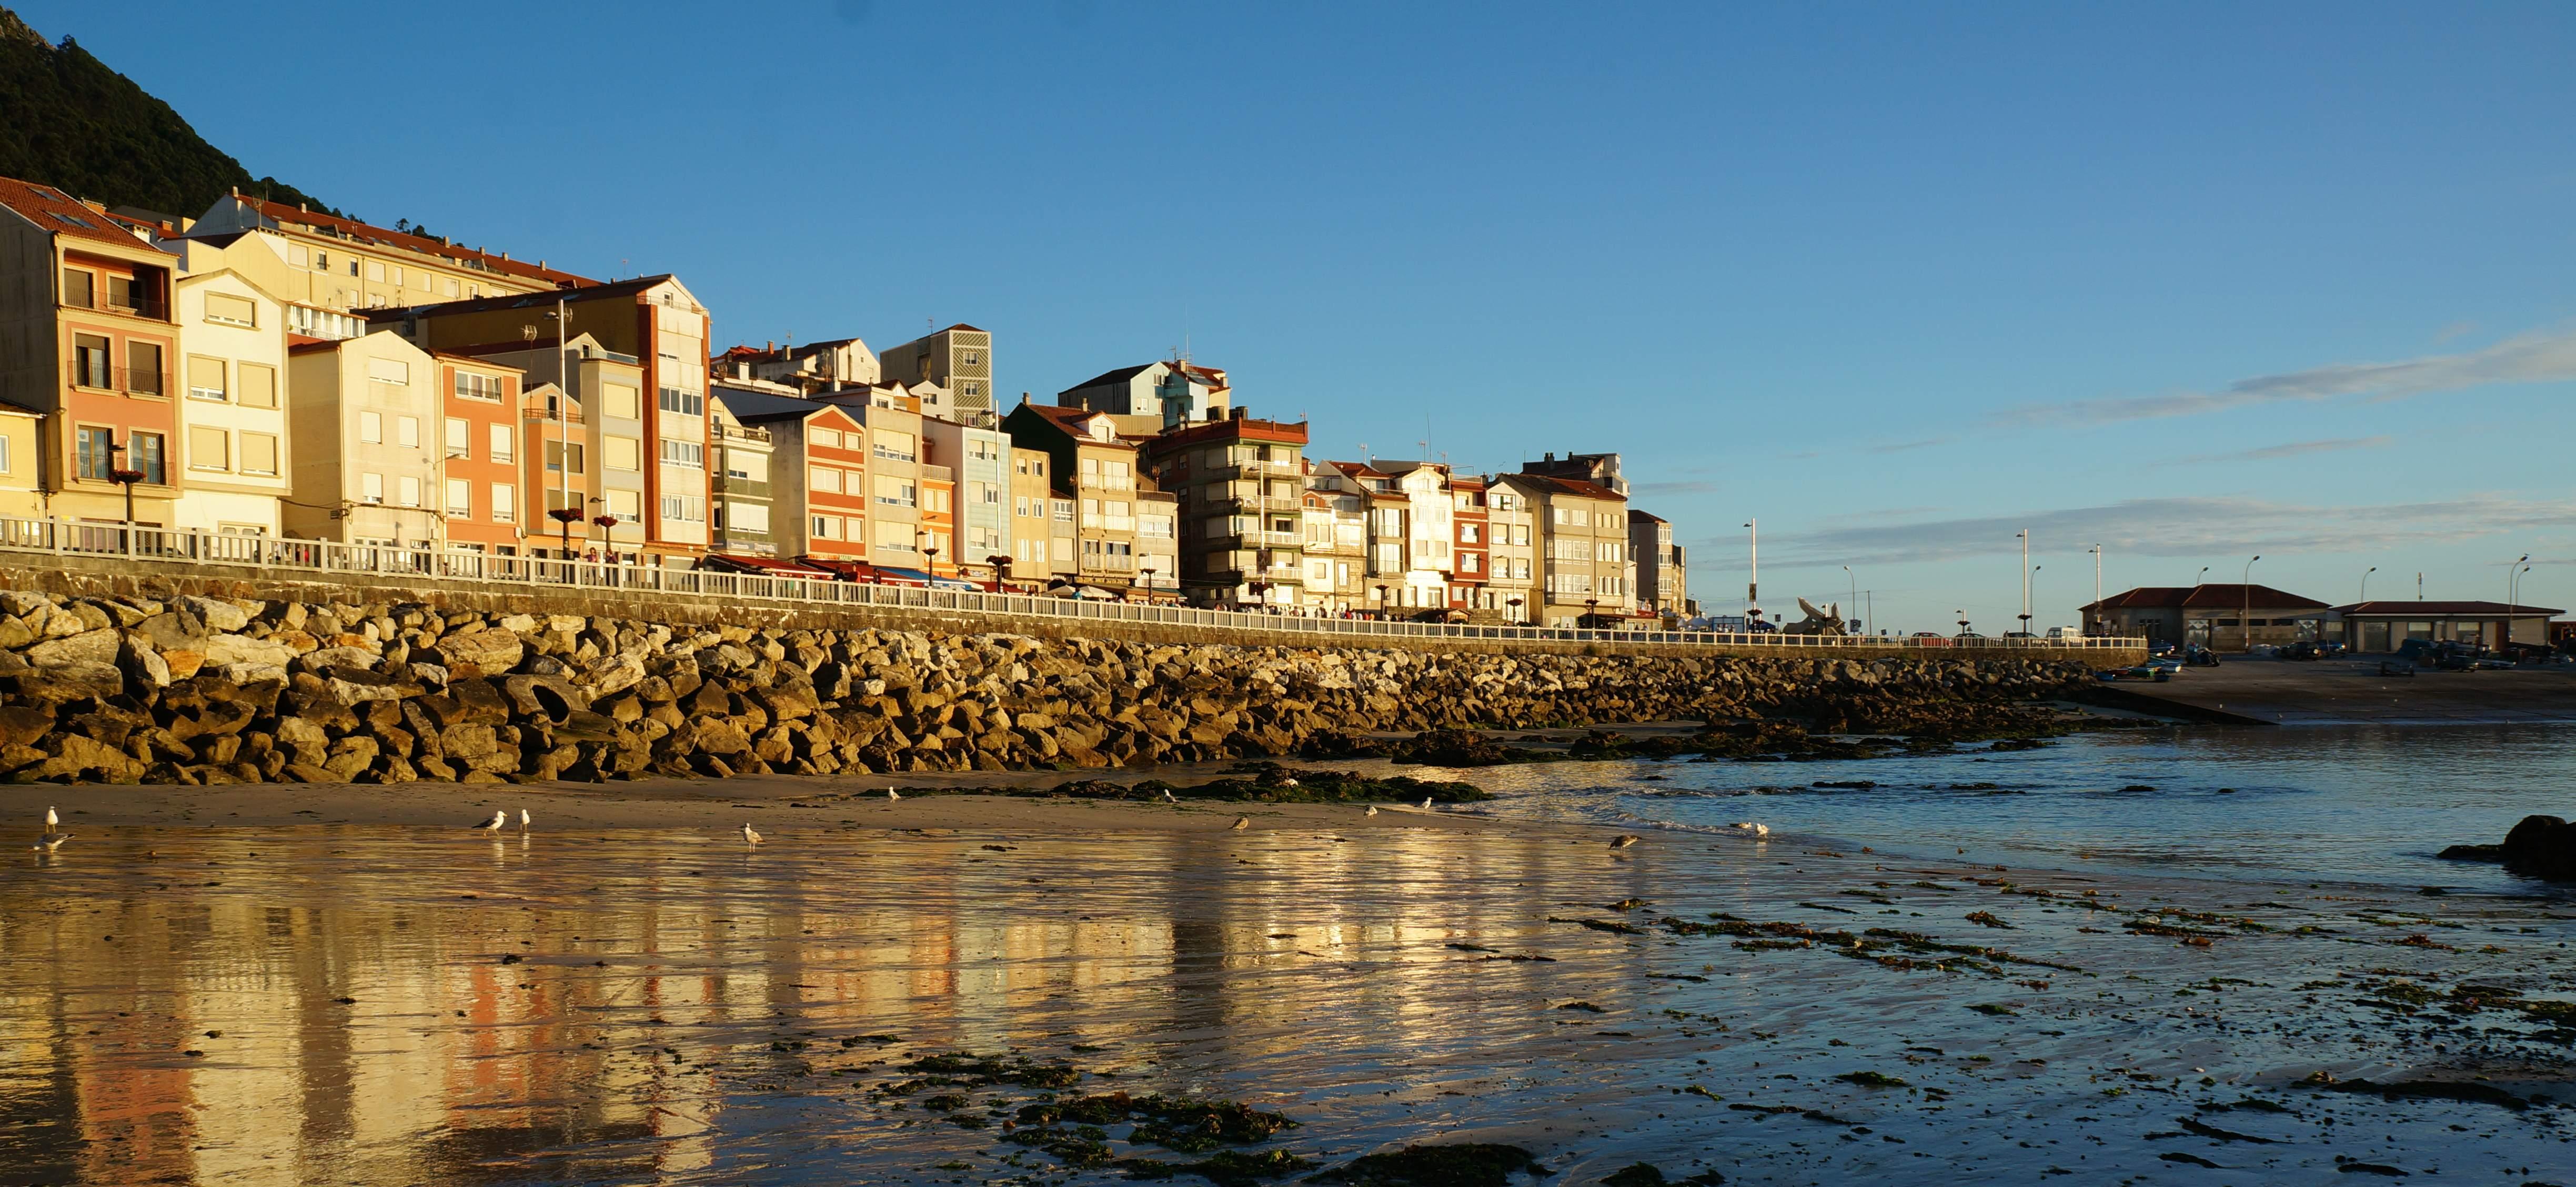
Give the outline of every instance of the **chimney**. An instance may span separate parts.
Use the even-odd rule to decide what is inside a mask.
[[[307,203],[303,202],[299,202],[299,212],[309,212],[309,207]]]
[[[1554,460],[1554,455],[1552,451],[1543,453],[1543,463],[1552,463]]]
[[[500,258],[506,262],[510,260],[510,255],[506,250],[500,254]]]

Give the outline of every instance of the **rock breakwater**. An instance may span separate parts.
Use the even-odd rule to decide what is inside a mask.
[[[0,591],[0,780],[170,783],[604,780],[639,776],[1095,768],[1294,754],[1317,740],[1377,731],[1581,725],[1657,719],[1794,720],[1824,729],[1901,733],[1992,719],[1996,705],[2068,692],[2087,677],[2080,665],[2016,660],[1875,660],[1468,654],[1120,643],[923,632],[690,628],[607,618],[443,610],[425,604],[79,597]]]

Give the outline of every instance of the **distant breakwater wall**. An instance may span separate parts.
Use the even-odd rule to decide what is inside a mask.
[[[2066,693],[2088,678],[2083,664],[2012,659],[1929,661],[1346,651],[1044,639],[1019,635],[725,626],[691,629],[621,618],[442,609],[420,603],[64,596],[0,590],[0,778],[15,782],[212,783],[597,780],[644,776],[1100,767],[1290,754],[1324,734],[1445,727],[1518,727],[1717,717],[1792,717],[1872,732],[1935,726],[1963,707]]]

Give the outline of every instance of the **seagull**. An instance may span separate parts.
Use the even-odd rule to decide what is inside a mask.
[[[44,833],[40,835],[37,845],[29,846],[30,850],[52,852],[67,840],[72,839],[72,835],[60,831],[59,818],[53,808],[49,807],[46,813]]]
[[[1379,815],[1379,809],[1374,805],[1367,807],[1366,815],[1371,816]]]
[[[1248,817],[1239,816],[1235,822],[1230,826],[1231,830],[1238,831],[1249,829],[1251,823]]]
[[[891,785],[886,789],[888,801],[898,801],[902,798],[896,788]]]
[[[1421,809],[1427,811],[1433,810],[1433,801],[1432,797],[1427,796],[1421,805]]]
[[[476,830],[497,832],[503,828],[507,819],[506,811],[496,810],[492,818],[487,822],[474,826]]]
[[[763,836],[753,829],[749,823],[745,822],[742,826],[741,833],[746,845],[757,845],[763,842]]]
[[[1281,780],[1280,786],[1287,787],[1294,787],[1299,786],[1298,780],[1293,777],[1286,777]]]
[[[1176,796],[1171,789],[1166,788],[1162,790],[1162,796],[1165,802],[1177,804],[1178,801]]]
[[[523,807],[519,812],[518,824],[520,833],[524,834],[529,831],[531,822],[530,814]]]
[[[1637,834],[1621,834],[1609,843],[1609,847],[1615,850],[1628,848],[1639,843],[1643,839]]]
[[[1734,829],[1747,832],[1756,837],[1767,837],[1771,831],[1767,825],[1751,822],[1738,822],[1729,826]]]

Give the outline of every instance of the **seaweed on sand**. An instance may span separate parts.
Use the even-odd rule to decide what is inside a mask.
[[[1409,1146],[1399,1151],[1371,1154],[1313,1176],[1314,1181],[1350,1184],[1354,1187],[1507,1187],[1513,1175],[1550,1173],[1525,1149],[1510,1145],[1465,1143],[1461,1144]]]
[[[1328,803],[1404,803],[1428,799],[1442,804],[1490,801],[1492,795],[1468,782],[1417,780],[1406,776],[1375,777],[1342,771],[1291,769],[1269,761],[1236,764],[1214,781],[1186,787],[1151,778],[1130,785],[1097,778],[1076,778],[1046,788],[905,788],[905,795],[994,794],[1023,798],[1071,797],[1080,799],[1162,803],[1167,792],[1176,800],[1189,802]]]

